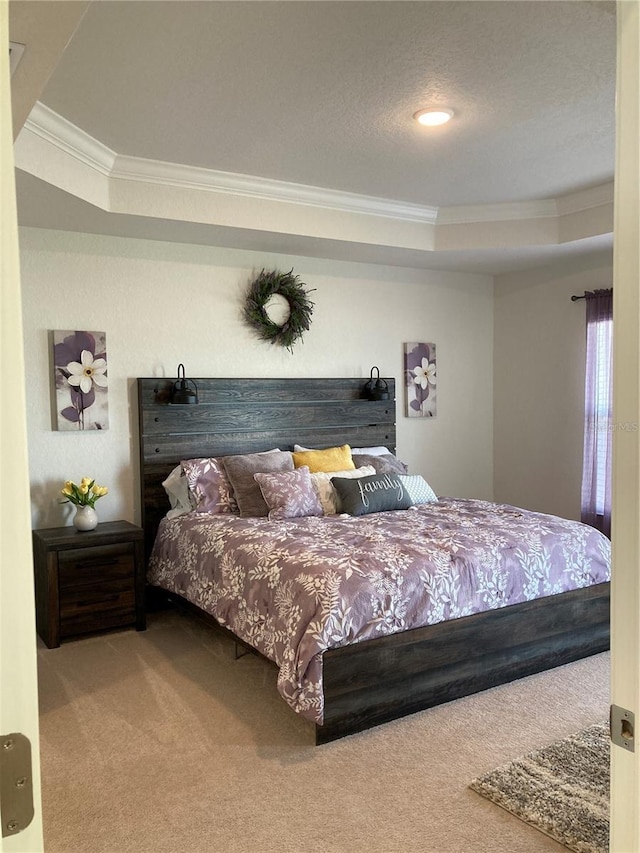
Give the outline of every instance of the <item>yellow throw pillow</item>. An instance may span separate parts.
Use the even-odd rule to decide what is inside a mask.
[[[353,469],[356,467],[352,459],[351,448],[346,444],[340,447],[332,447],[320,450],[312,450],[296,452],[292,453],[295,469],[304,466],[308,466],[311,473],[326,472],[332,472]]]

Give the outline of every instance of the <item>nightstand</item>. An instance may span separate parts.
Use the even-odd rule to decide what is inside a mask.
[[[73,526],[33,530],[33,542],[37,630],[48,648],[59,647],[61,639],[113,628],[135,626],[138,631],[146,629],[144,601],[145,578],[142,529],[125,521],[101,522],[93,531],[79,532]]]

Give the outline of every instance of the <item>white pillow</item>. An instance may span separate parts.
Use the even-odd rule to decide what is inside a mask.
[[[325,472],[320,472],[311,474],[312,481],[316,489],[325,515],[334,515],[340,513],[338,494],[331,482],[332,477],[340,477],[353,479],[371,475],[376,473],[372,466],[363,466],[359,468],[329,473]]]
[[[351,454],[366,454],[374,456],[379,456],[392,453],[389,448],[382,446],[373,446],[375,447],[351,448]],[[314,448],[308,448],[294,443],[294,452],[305,452]]]
[[[180,464],[179,463],[162,483],[169,500],[171,508],[165,516],[170,519],[177,517],[192,511],[194,507],[191,500],[187,479]]]

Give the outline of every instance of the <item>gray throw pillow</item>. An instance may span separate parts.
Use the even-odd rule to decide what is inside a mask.
[[[339,495],[341,511],[354,516],[359,516],[376,512],[407,509],[412,506],[412,502],[398,474],[376,474],[358,479],[348,479],[337,477],[332,477],[332,483]]]
[[[373,466],[376,472],[381,474],[390,473],[395,473],[406,474],[408,470],[406,464],[390,453],[376,455],[362,454],[353,454],[352,458],[356,467],[361,467],[367,465]]]
[[[286,451],[270,452],[221,457],[226,473],[231,484],[241,517],[263,517],[268,515],[269,509],[262,495],[260,488],[253,475],[257,473],[265,473],[294,470],[292,454]]]

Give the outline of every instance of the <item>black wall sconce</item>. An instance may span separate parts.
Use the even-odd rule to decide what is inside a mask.
[[[180,405],[189,404],[195,404],[199,403],[197,386],[194,381],[185,377],[185,369],[182,363],[178,365],[177,374],[178,378],[171,388],[169,404],[176,404]]]
[[[390,399],[390,394],[387,382],[379,377],[379,367],[375,366],[371,369],[369,381],[364,385],[364,398],[371,401],[381,401]],[[374,371],[376,371],[376,377],[374,380]]]

